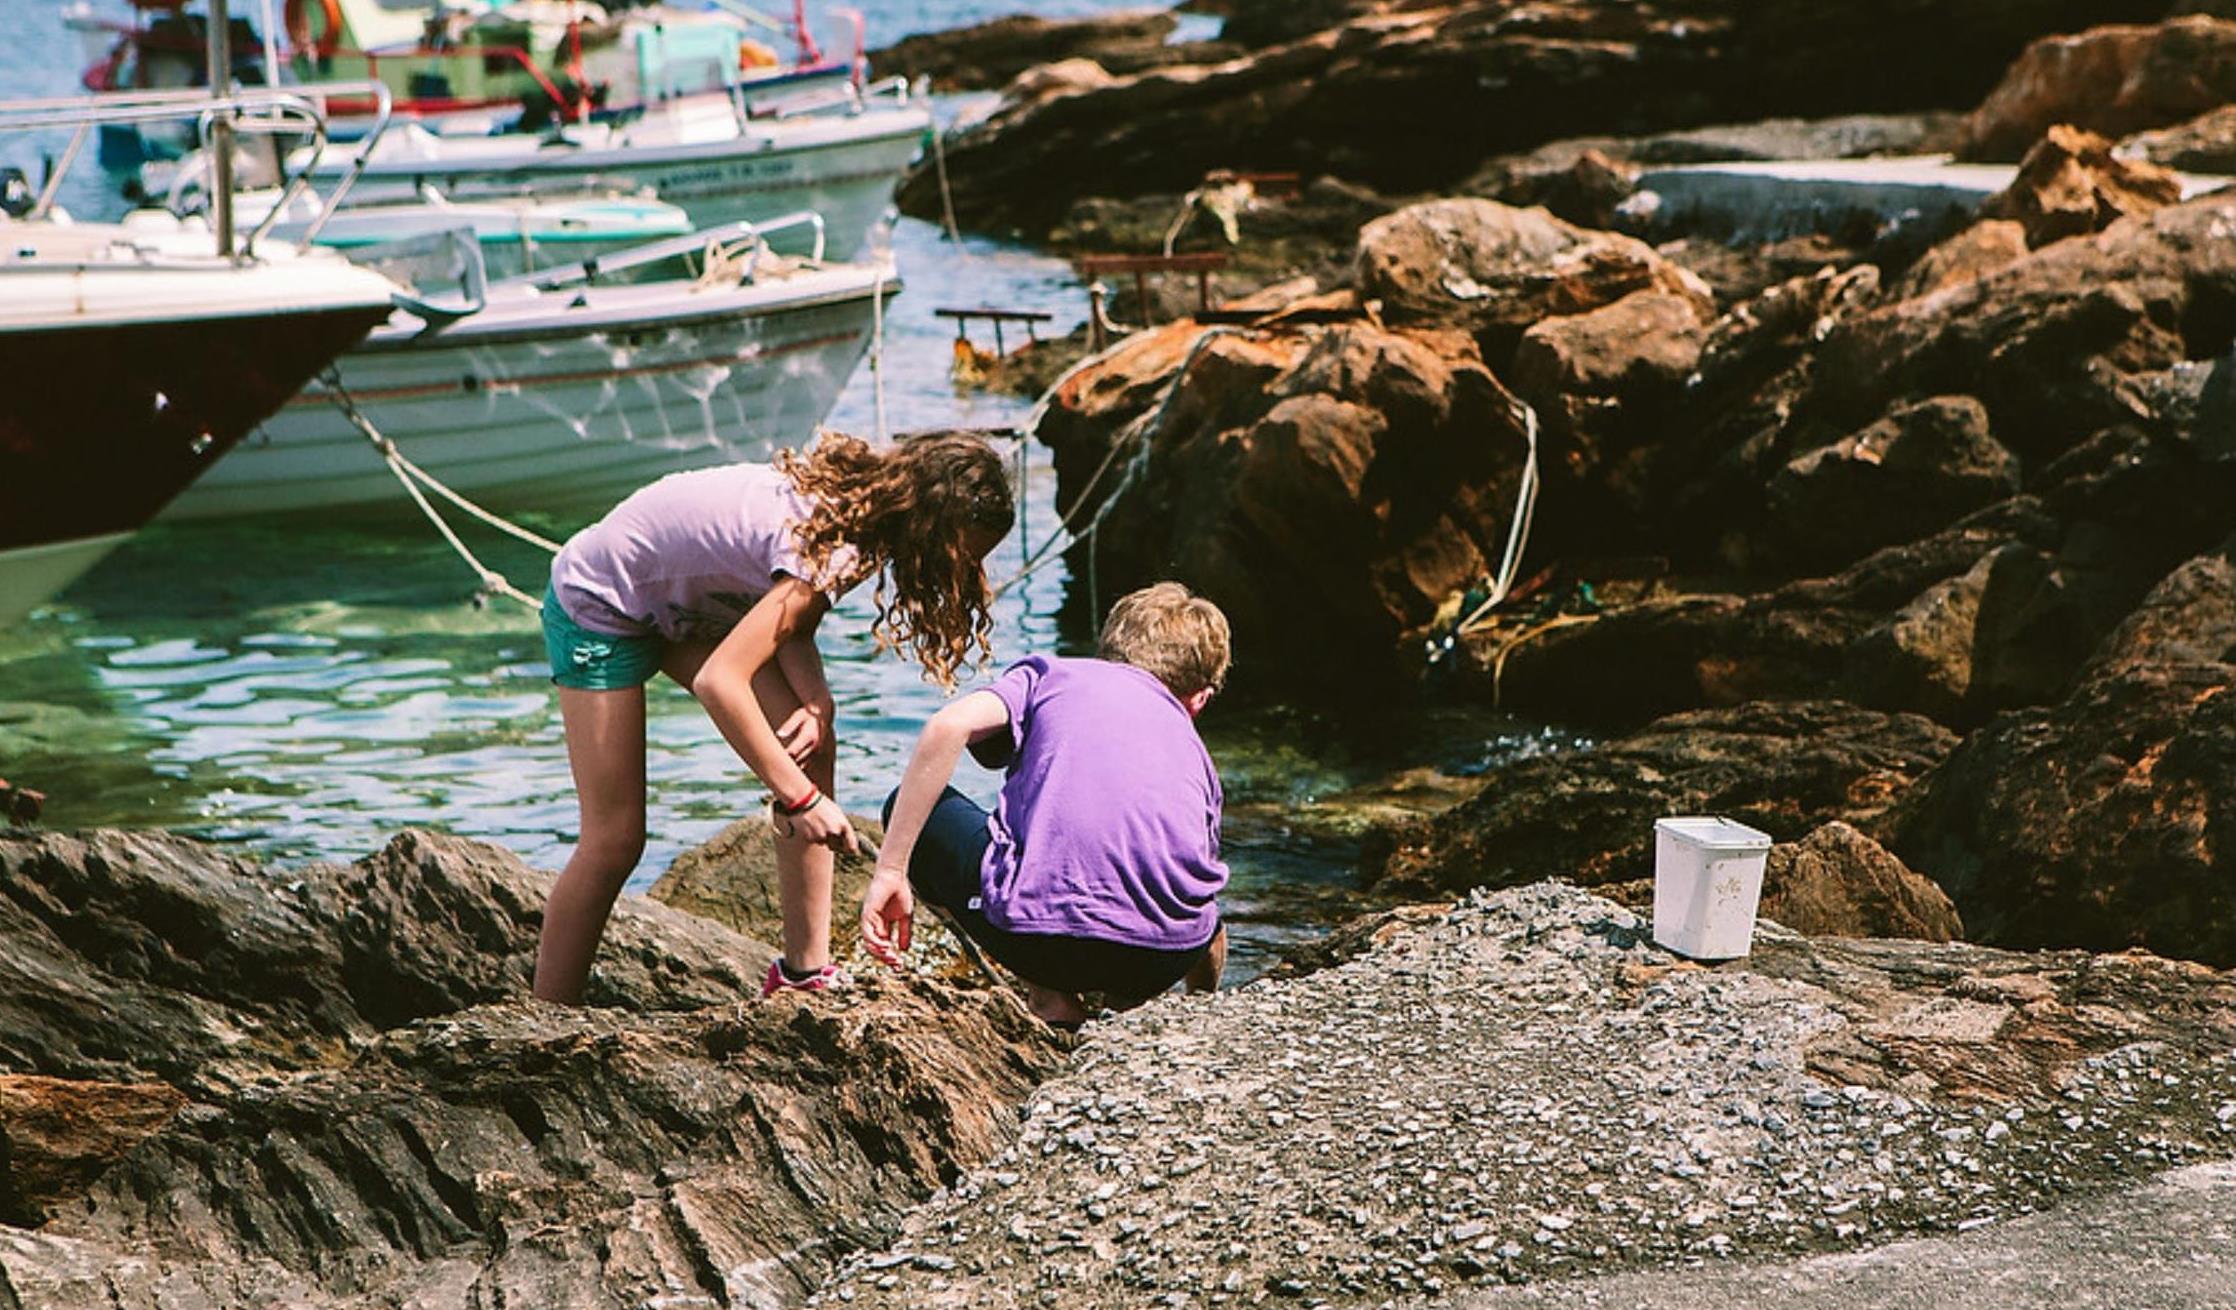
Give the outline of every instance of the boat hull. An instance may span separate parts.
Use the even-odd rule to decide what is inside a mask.
[[[0,621],[12,624],[150,519],[325,365],[387,316],[386,307],[356,306],[216,319],[88,323],[0,331],[0,446]]]
[[[898,281],[861,281],[785,304],[659,317],[618,316],[611,322],[377,338],[338,361],[336,372],[361,413],[412,462],[461,495],[502,511],[601,512],[639,486],[671,472],[742,460],[767,460],[776,449],[804,444],[828,414],[848,376],[871,344],[873,294],[891,294]],[[270,512],[347,511],[410,512],[395,475],[321,381],[290,402],[174,505],[167,518],[192,519]]]

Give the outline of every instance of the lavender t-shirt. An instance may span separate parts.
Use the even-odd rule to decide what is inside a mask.
[[[554,593],[568,617],[585,629],[615,635],[657,635],[672,641],[720,639],[783,574],[809,579],[799,552],[796,529],[809,517],[811,503],[782,472],[770,465],[743,463],[669,475],[635,492],[598,522],[572,536],[555,560],[551,576]],[[852,560],[844,547],[833,560],[833,574],[842,574]]]
[[[1217,773],[1185,707],[1156,676],[1131,666],[1099,660],[1033,656],[1010,668],[988,688],[1009,714],[1008,765],[981,868],[983,912],[994,925],[1013,932],[1073,936],[1159,949],[1192,949],[1208,941],[1219,926],[1215,899],[1229,875],[1218,855],[1222,792]]]

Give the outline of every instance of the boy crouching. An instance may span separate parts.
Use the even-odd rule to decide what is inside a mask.
[[[874,956],[891,964],[908,945],[915,897],[921,895],[1001,964],[1027,982],[1031,1011],[1051,1024],[1073,1028],[1088,1016],[1080,996],[1099,991],[1115,1009],[1137,1005],[1183,980],[1191,992],[1216,987],[1227,948],[1216,899],[1229,875],[1218,854],[1223,790],[1193,721],[1221,686],[1230,664],[1230,628],[1218,607],[1169,581],[1124,596],[1109,611],[1096,659],[1028,656],[987,687],[946,705],[926,725],[886,813],[887,835],[861,911],[865,943]],[[991,814],[948,785],[964,746],[985,766],[1006,768],[1006,776]]]

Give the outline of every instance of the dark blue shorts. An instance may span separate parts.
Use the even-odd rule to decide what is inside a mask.
[[[1010,971],[1042,988],[1069,993],[1103,993],[1113,1005],[1136,1002],[1160,994],[1182,980],[1205,954],[1210,944],[1183,950],[1156,949],[1083,937],[1009,932],[990,923],[980,907],[982,858],[991,842],[990,813],[950,786],[938,800],[910,855],[909,880],[918,897],[940,908],[983,950]],[[897,792],[885,802],[883,817],[889,823]]]

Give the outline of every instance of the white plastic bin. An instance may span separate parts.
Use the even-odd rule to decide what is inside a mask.
[[[1749,954],[1762,886],[1765,861],[1773,839],[1761,832],[1721,817],[1673,817],[1657,820],[1653,939],[1660,945],[1693,959],[1731,959]]]

